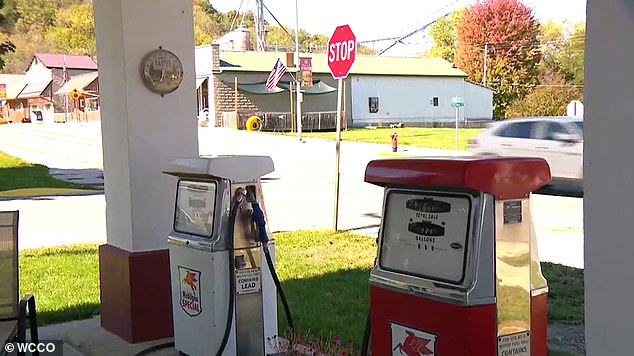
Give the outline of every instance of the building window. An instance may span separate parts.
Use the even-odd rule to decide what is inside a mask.
[[[378,113],[379,109],[379,98],[377,97],[369,97],[369,113]]]
[[[432,105],[435,107],[438,107],[439,105],[439,98],[437,97],[433,97],[432,101]]]

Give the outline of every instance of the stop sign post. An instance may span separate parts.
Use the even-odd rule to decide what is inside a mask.
[[[328,43],[328,54],[327,58],[329,68],[334,79],[338,79],[338,93],[336,123],[336,133],[335,186],[333,228],[334,232],[338,230],[339,181],[340,177],[340,148],[341,134],[343,83],[343,79],[347,77],[356,57],[356,38],[349,25],[343,25],[336,28]]]

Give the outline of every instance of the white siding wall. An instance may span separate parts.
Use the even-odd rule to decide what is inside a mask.
[[[358,126],[379,122],[387,123],[400,122],[409,123],[455,119],[455,109],[451,107],[451,98],[456,96],[465,97],[465,107],[469,105],[474,107],[467,111],[467,119],[492,118],[492,95],[490,90],[475,85],[467,87],[463,77],[404,77],[382,76],[353,76],[349,79],[351,84],[352,114],[353,125]],[[375,113],[369,113],[369,97],[379,97],[379,111]],[[460,110],[460,120],[464,119],[465,110]],[[438,106],[433,106],[434,97],[438,98]]]
[[[203,46],[197,46],[195,49],[195,71],[196,77],[211,76],[213,63],[212,60],[212,45],[205,45]]]
[[[25,74],[26,82],[33,84],[47,82],[52,80],[52,70],[46,67],[38,60],[34,60]]]
[[[464,84],[465,88],[465,104],[464,108],[465,114],[468,120],[479,120],[486,119],[491,120],[493,116],[493,92],[492,90],[465,80]]]

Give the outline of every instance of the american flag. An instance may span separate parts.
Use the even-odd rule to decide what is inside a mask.
[[[287,71],[286,67],[279,58],[278,58],[272,70],[267,79],[266,84],[266,89],[271,92],[276,86]]]
[[[66,65],[66,57],[64,54],[63,59],[63,70],[62,75],[63,83],[66,83],[70,79],[68,69]]]

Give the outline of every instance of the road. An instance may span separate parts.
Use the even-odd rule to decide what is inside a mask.
[[[332,227],[334,202],[335,148],[334,142],[320,139],[306,139],[302,144],[296,137],[201,127],[198,131],[200,155],[229,154],[255,154],[272,156],[276,170],[263,178],[263,190],[270,226],[273,231],[308,229],[326,229]],[[0,126],[0,151],[55,168],[70,170],[102,169],[101,140],[100,126],[94,123],[80,125],[68,124],[50,126],[31,124]],[[105,242],[105,204],[103,195],[80,197],[50,197],[46,202],[50,204],[69,204],[63,209],[55,209],[39,201],[19,199],[0,201],[0,210],[20,209],[22,216],[20,231],[23,248],[86,241]],[[369,160],[383,158],[392,150],[388,136],[384,145],[348,142],[342,142],[340,186],[339,228],[377,236],[383,193],[381,188],[364,182],[364,170]],[[582,199],[534,195],[532,204],[541,259],[583,268],[583,220]],[[404,153],[420,156],[452,156],[455,151],[403,147]],[[74,228],[60,222],[74,221]]]

